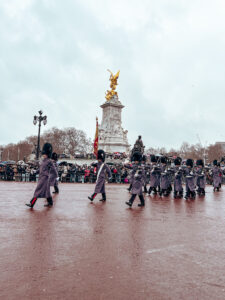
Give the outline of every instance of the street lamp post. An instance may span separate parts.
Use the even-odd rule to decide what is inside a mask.
[[[47,116],[42,116],[43,112],[41,110],[37,113],[39,113],[39,116],[34,115],[33,123],[35,126],[38,122],[38,138],[37,142],[36,155],[36,160],[40,159],[39,158],[40,148],[40,137],[41,123],[43,120],[43,124],[46,125],[47,123]]]

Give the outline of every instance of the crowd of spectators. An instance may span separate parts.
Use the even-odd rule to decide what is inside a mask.
[[[96,168],[90,165],[85,164],[81,165],[73,164],[64,162],[58,164],[59,182],[78,183],[96,183]],[[38,181],[38,166],[35,164],[0,164],[0,180],[12,181],[27,182],[34,182]],[[123,166],[121,162],[119,163],[108,163],[111,170],[112,176],[108,181],[110,183],[129,183],[129,170]],[[208,184],[212,184],[212,177],[210,174],[210,167],[205,167],[206,176],[206,180]],[[223,183],[225,183],[225,167],[222,168],[223,178]],[[147,171],[147,184],[150,180],[150,175]]]
[[[96,180],[96,168],[92,166],[89,166],[85,164],[80,166],[80,165],[65,163],[58,166],[59,181],[63,182],[78,183],[94,183]],[[38,181],[38,168],[35,164],[31,164],[15,165],[7,164],[5,165],[0,165],[0,180],[15,181],[20,181],[27,182]],[[124,168],[122,164],[112,164],[108,167],[110,167],[112,173],[112,177],[108,182],[117,183],[129,183],[128,176],[128,172],[126,168]]]

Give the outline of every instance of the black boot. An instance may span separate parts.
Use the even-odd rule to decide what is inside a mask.
[[[153,189],[153,194],[156,195],[157,195],[157,191],[155,187]],[[158,192],[160,193],[160,188]]]
[[[174,197],[176,200],[177,196],[177,191],[174,191]]]
[[[97,194],[98,193],[94,193],[94,195],[93,193],[91,197],[89,197],[87,198],[91,201],[93,201]]]
[[[33,197],[30,202],[31,203],[29,203],[25,205],[31,208],[33,208],[33,207],[35,204],[37,200],[37,198],[35,197]]]
[[[130,192],[132,188],[132,184],[130,184],[129,188],[127,190]]]
[[[154,188],[150,187],[148,193],[150,195],[153,189]]]
[[[102,193],[102,199],[98,200],[104,202],[106,201],[106,194],[104,193]]]
[[[132,205],[136,196],[136,194],[132,194],[132,195],[129,201],[128,202],[124,202],[129,206],[132,207]]]
[[[182,198],[183,198],[183,191],[180,191],[179,193],[179,197]]]
[[[47,198],[47,202],[49,202],[43,206],[47,207],[52,207],[53,206],[53,202],[52,197],[48,197],[50,198]]]
[[[58,186],[54,186],[54,192],[52,193],[59,193],[59,191]]]
[[[146,185],[144,185],[144,193],[147,193],[148,192],[147,189]]]
[[[145,201],[143,195],[139,195],[139,198],[141,203],[138,204],[139,207],[141,207],[145,206]]]
[[[194,200],[196,196],[196,192],[194,191],[192,191],[191,194],[191,198]]]
[[[189,199],[190,195],[190,192],[186,192],[185,199]]]

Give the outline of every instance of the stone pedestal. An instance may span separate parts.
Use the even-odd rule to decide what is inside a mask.
[[[99,149],[103,149],[106,152],[110,153],[117,152],[128,153],[130,146],[127,139],[127,132],[129,131],[123,129],[122,127],[121,114],[123,106],[115,94],[110,100],[101,105],[102,110],[103,108],[102,121],[99,127]]]

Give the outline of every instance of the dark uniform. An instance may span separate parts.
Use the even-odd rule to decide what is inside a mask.
[[[181,166],[181,158],[177,157],[174,161],[174,164],[175,166],[173,170],[174,174],[174,198],[178,198],[176,197],[182,198],[183,196],[183,189],[182,182],[183,172]]]
[[[37,186],[35,190],[34,195],[29,204],[25,204],[31,208],[34,206],[38,198],[47,198],[48,205],[44,205],[48,207],[53,206],[53,202],[50,191],[50,174],[54,174],[54,176],[57,176],[57,172],[53,163],[51,159],[50,160],[52,153],[52,145],[48,143],[45,143],[42,150],[42,155],[47,155],[47,158],[44,158],[40,166],[39,173],[39,180]]]
[[[218,164],[217,160],[214,160],[213,163],[212,173],[213,179],[213,183],[214,191],[219,191],[219,190],[221,187],[221,183],[222,173],[220,169],[219,162]]]
[[[166,157],[161,157],[161,161],[160,174],[161,172],[160,181],[160,190],[159,194],[160,196],[164,195],[165,196],[169,196],[170,193],[172,189],[171,186],[171,175],[167,167],[167,161]]]
[[[197,181],[196,179],[197,191],[198,195],[203,195],[204,197],[205,193],[205,184],[206,180],[204,170],[204,164],[203,160],[200,159],[196,161],[197,170],[196,171]]]
[[[130,207],[132,207],[132,205],[137,195],[138,195],[140,200],[140,204],[137,205],[140,206],[145,206],[145,202],[144,200],[142,188],[144,184],[144,172],[140,162],[142,157],[141,153],[137,152],[133,154],[133,159],[135,162],[132,169],[133,180],[132,187],[131,191],[132,195],[129,201],[125,203]]]
[[[153,190],[154,195],[155,194],[157,194],[157,187],[159,191],[160,189],[160,176],[161,170],[159,166],[157,164],[157,158],[154,155],[152,156],[151,157],[150,177],[150,187],[148,192],[149,196]]]
[[[51,171],[50,176],[50,186],[54,186],[54,192],[52,193],[59,193],[58,185],[58,181],[57,178],[59,177],[58,172],[58,167],[57,163],[58,157],[57,153],[53,152],[55,153],[52,153],[52,160],[55,167],[56,173],[55,175],[55,172]]]
[[[144,187],[144,193],[145,193],[149,192],[147,190],[147,172],[148,168],[146,164],[146,157],[144,154],[142,157],[142,162],[141,166],[143,171],[143,175]]]
[[[187,159],[186,164],[187,168],[185,170],[185,174],[186,192],[185,199],[189,199],[190,198],[195,199],[196,194],[195,191],[195,186],[196,188],[195,181],[195,173],[193,169],[193,160],[191,159]]]
[[[109,178],[110,176],[111,178],[111,172],[107,164],[104,163],[105,159],[105,152],[102,150],[98,150],[98,154],[97,159],[98,159],[98,163],[91,164],[97,168],[97,178],[96,183],[95,190],[91,197],[88,197],[89,200],[93,201],[97,194],[100,193],[102,194],[102,199],[99,201],[105,202],[106,200],[105,183],[106,175],[107,172]]]

